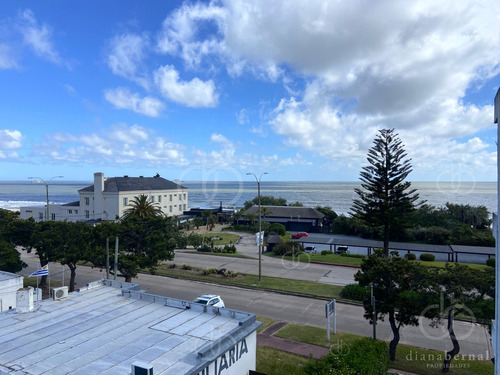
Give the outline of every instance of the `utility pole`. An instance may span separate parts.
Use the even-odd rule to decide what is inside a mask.
[[[494,123],[498,124],[497,143],[497,196],[498,204],[497,209],[496,222],[494,226],[495,244],[495,317],[494,328],[492,331],[492,345],[494,353],[494,360],[495,364],[494,375],[500,375],[500,331],[499,327],[500,321],[500,282],[499,284],[500,276],[500,232],[498,216],[500,212],[500,148],[499,144],[500,140],[500,89],[499,87],[494,100]]]
[[[262,173],[259,178],[253,173],[248,172],[247,175],[253,175],[255,178],[257,182],[258,192],[258,202],[259,224],[258,242],[259,250],[259,273],[258,280],[261,281],[262,255],[262,243],[263,239],[262,232],[262,223],[261,206],[260,191],[260,187],[261,179],[263,175],[268,174],[267,172]]]
[[[45,183],[46,191],[46,204],[45,217],[45,221],[47,221],[50,219],[49,214],[50,216],[49,207],[49,182],[55,178],[62,178],[65,176],[55,176],[51,178],[47,181],[47,182],[43,179],[39,177],[28,177],[28,179],[35,179],[42,182],[44,185]]]

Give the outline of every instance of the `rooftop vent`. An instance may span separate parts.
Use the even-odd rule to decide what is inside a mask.
[[[128,175],[124,175],[124,178],[128,178],[129,176]]]
[[[130,375],[153,375],[153,366],[149,364],[141,362],[134,362],[131,366],[132,370],[132,374]]]

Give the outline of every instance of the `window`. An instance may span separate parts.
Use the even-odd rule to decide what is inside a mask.
[[[78,214],[78,210],[75,210],[75,214]]]
[[[161,203],[161,195],[158,195],[158,202]]]
[[[56,220],[56,216],[55,213],[52,213],[51,216],[51,220],[54,221]]]
[[[72,210],[70,210],[72,209],[68,210],[68,214],[72,214]]]
[[[187,210],[186,205],[185,203],[183,206],[183,210],[186,211]]]
[[[184,200],[186,200],[186,194],[185,193],[183,194]]]
[[[128,202],[128,198],[126,197],[124,197],[123,200],[123,205],[126,206],[127,206]]]
[[[172,213],[172,206],[169,206],[169,212]]]
[[[90,203],[89,197],[85,197],[85,205],[89,205]]]
[[[42,212],[39,212],[39,220],[43,220],[44,216]]]
[[[90,218],[90,211],[89,210],[85,210],[85,218],[88,219]]]
[[[172,194],[170,194],[169,197],[170,202],[172,202]]]

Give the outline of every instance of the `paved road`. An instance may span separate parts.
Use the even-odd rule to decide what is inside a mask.
[[[290,322],[326,328],[325,307],[325,301],[315,299],[254,290],[250,290],[204,283],[140,274],[133,282],[139,283],[143,289],[151,293],[187,300],[192,300],[198,295],[205,293],[213,293],[222,295],[228,308],[250,312],[257,315]],[[400,342],[418,347],[440,350],[446,350],[451,348],[451,344],[444,331],[430,328],[426,320],[418,327],[406,327],[402,329]],[[487,333],[483,327],[457,321],[455,328],[461,342],[461,353],[486,356],[490,356],[491,351]],[[372,337],[372,328],[363,316],[364,311],[362,307],[343,303],[337,303],[336,330]],[[77,287],[106,276],[104,271],[80,266],[77,270]],[[38,260],[33,254],[29,255],[23,252],[23,260],[31,266],[21,272],[24,276],[39,268]],[[387,322],[380,322],[377,326],[377,338],[388,341],[393,337]],[[53,280],[62,281],[63,275],[62,266],[58,264],[50,264],[50,275]],[[236,267],[239,263],[238,259],[223,257],[203,256],[199,257],[209,263],[214,257],[224,264],[230,264]],[[295,268],[291,268],[286,271],[280,271],[289,277]],[[341,345],[332,334],[332,345]],[[198,258],[190,254],[186,254],[187,259]],[[65,274],[66,283],[69,278],[69,273],[66,269]],[[254,270],[258,262],[251,260]]]

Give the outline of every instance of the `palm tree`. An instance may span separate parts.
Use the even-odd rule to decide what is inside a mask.
[[[149,218],[161,216],[164,216],[164,214],[159,206],[155,203],[151,202],[146,194],[142,194],[131,200],[131,202],[126,207],[130,207],[125,210],[123,217],[124,219],[135,216],[141,218]]]

